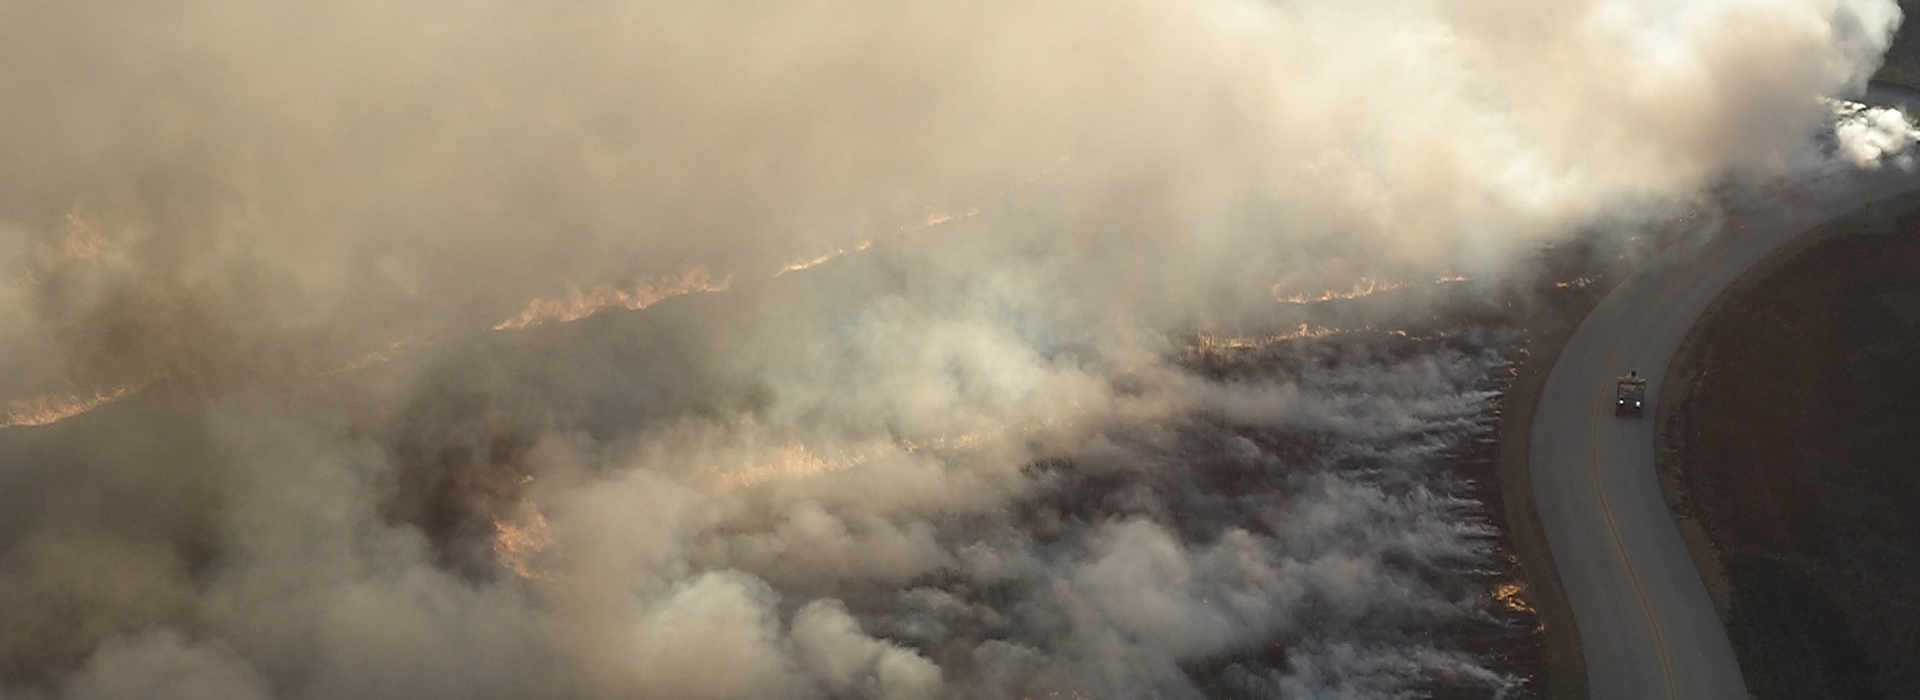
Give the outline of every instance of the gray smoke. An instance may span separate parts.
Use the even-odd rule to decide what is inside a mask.
[[[0,394],[16,427],[0,430],[0,688],[5,697],[381,697],[910,698],[1064,696],[1400,697],[1440,682],[1497,696],[1521,684],[1429,632],[1493,615],[1477,581],[1495,535],[1466,489],[1435,465],[1488,433],[1499,338],[1387,334],[1442,291],[1487,301],[1526,281],[1529,253],[1581,230],[1626,230],[1679,213],[1726,173],[1772,174],[1808,158],[1837,98],[1862,90],[1900,17],[1887,0],[1340,3],[1180,0],[510,3],[158,0],[143,3],[15,2],[0,10]],[[1275,298],[1346,291],[1362,278],[1408,285],[1404,304],[1338,322],[1364,342],[1298,343],[1328,319]],[[572,320],[573,302],[638,308]]]

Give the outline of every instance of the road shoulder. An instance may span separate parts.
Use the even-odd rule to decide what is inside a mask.
[[[1588,680],[1577,626],[1536,509],[1529,457],[1534,413],[1548,376],[1560,352],[1585,315],[1604,297],[1612,285],[1595,284],[1586,288],[1564,308],[1542,307],[1529,317],[1526,357],[1515,369],[1514,379],[1503,400],[1499,434],[1501,490],[1519,563],[1531,587],[1531,599],[1539,613],[1545,645],[1548,682],[1545,696],[1554,700],[1587,700]]]

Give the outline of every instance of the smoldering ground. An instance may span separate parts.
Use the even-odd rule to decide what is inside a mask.
[[[432,376],[402,405],[365,400],[392,365],[299,395],[226,397],[201,425],[167,425],[160,442],[212,443],[240,452],[197,458],[234,479],[133,473],[140,457],[91,455],[74,444],[121,421],[156,427],[177,405],[135,401],[48,427],[35,463],[114,471],[124,490],[178,482],[141,513],[82,516],[72,530],[39,521],[50,542],[12,550],[37,576],[9,580],[18,606],[9,651],[16,675],[79,667],[56,684],[67,693],[145,694],[155,684],[273,689],[275,670],[316,679],[300,695],[415,693],[917,696],[1009,696],[1053,690],[1122,695],[1146,687],[1174,695],[1265,683],[1366,696],[1440,682],[1493,691],[1520,685],[1422,632],[1495,615],[1473,573],[1487,566],[1493,532],[1434,461],[1490,428],[1488,376],[1507,361],[1469,341],[1409,340],[1382,333],[1367,342],[1304,348],[1285,343],[1189,356],[1194,371],[1171,369],[1126,378],[1100,427],[1004,474],[995,446],[900,449],[862,461],[834,454],[791,456],[772,473],[675,474],[672,458],[593,463],[592,445],[622,442],[621,428],[595,428],[527,405],[618,402],[626,390],[556,385],[537,371]],[[531,349],[568,367],[591,363],[580,341],[611,329],[584,327],[514,339],[537,347],[476,350],[493,358]],[[94,481],[21,494],[75,512],[78,500],[123,500]],[[499,521],[533,531],[548,523],[521,560],[501,556]],[[606,407],[632,425],[649,424],[643,410]],[[630,441],[641,452],[675,439],[658,435]],[[585,322],[657,327],[655,318]],[[701,430],[668,418],[665,436]],[[76,614],[96,622],[93,631],[67,627]],[[195,494],[199,483],[237,494]],[[732,486],[732,475],[766,480]]]
[[[1518,684],[1430,631],[1494,614],[1471,574],[1488,559],[1491,530],[1433,461],[1485,432],[1492,345],[1388,337],[1324,356],[1272,339],[1317,321],[1283,299],[1378,279],[1503,301],[1528,282],[1527,252],[1578,230],[1623,230],[1676,214],[1727,172],[1773,172],[1803,160],[1834,109],[1821,99],[1861,89],[1899,16],[1886,1],[1275,3],[1228,0],[499,4],[165,0],[136,4],[20,2],[0,7],[0,274],[0,397],[76,396],[15,406],[66,420],[8,430],[0,503],[0,688],[23,697],[1013,697],[1036,694],[1378,697],[1417,693],[1437,681],[1496,695]],[[1261,354],[1219,374],[1192,362],[1222,349]],[[1384,330],[1425,308],[1411,301],[1391,315],[1340,321]]]

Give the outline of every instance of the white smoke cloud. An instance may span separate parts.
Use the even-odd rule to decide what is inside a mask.
[[[914,652],[867,636],[841,602],[826,598],[809,603],[794,614],[792,634],[799,657],[824,686],[827,693],[835,697],[871,698],[875,700],[919,700],[939,697],[942,684],[940,669]]]
[[[1856,167],[1874,171],[1888,161],[1905,172],[1914,169],[1913,148],[1920,140],[1920,127],[1899,108],[1870,106],[1856,102],[1837,100],[1832,103],[1835,116],[1834,133],[1839,154]]]
[[[1859,92],[1900,17],[1886,0],[1294,3],[1247,0],[886,1],[528,4],[163,0],[142,5],[14,3],[0,8],[0,232],[0,399],[121,387],[132,397],[43,428],[0,430],[0,610],[58,610],[0,630],[0,688],[28,695],[285,697],[1004,698],[1046,693],[1396,697],[1440,681],[1495,695],[1521,684],[1421,631],[1489,616],[1470,572],[1486,566],[1494,534],[1475,502],[1435,463],[1487,433],[1498,339],[1423,341],[1379,334],[1325,351],[1276,342],[1184,364],[1179,332],[1273,334],[1302,322],[1275,293],[1352,288],[1354,279],[1474,279],[1457,294],[1494,294],[1533,249],[1600,221],[1616,229],[1670,215],[1727,172],[1775,173],[1815,147],[1806,136],[1836,118],[1823,99]],[[658,295],[644,310],[494,332],[538,298],[696,277],[701,293]],[[1871,109],[1840,114],[1847,158],[1904,152],[1913,136]]]

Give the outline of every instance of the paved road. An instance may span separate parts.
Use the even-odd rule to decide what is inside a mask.
[[[1578,626],[1593,700],[1745,700],[1748,696],[1727,637],[1663,499],[1654,468],[1653,414],[1663,392],[1659,382],[1685,334],[1717,295],[1764,256],[1815,225],[1861,207],[1869,191],[1879,200],[1920,186],[1920,176],[1888,171],[1866,176],[1837,176],[1731,215],[1723,232],[1702,246],[1676,245],[1610,293],[1577,328],[1552,369],[1534,415],[1529,459],[1538,511]],[[1632,368],[1651,378],[1645,420],[1618,419],[1613,416],[1613,379]],[[1886,104],[1911,98],[1911,94],[1876,87],[1865,101]]]

